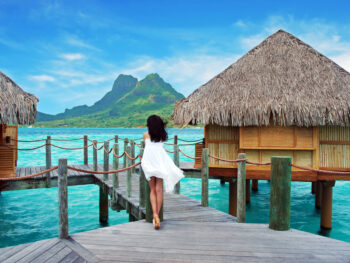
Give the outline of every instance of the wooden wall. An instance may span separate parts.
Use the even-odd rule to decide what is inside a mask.
[[[0,132],[1,135],[2,133],[3,138],[0,138],[0,177],[8,177],[15,176],[15,172],[16,162],[18,158],[17,152],[18,151],[10,148],[17,148],[18,146],[17,140],[18,138],[18,127],[13,125],[7,125],[5,129],[1,128],[3,132]],[[6,137],[8,137],[8,136],[12,139],[16,139],[12,140],[6,141]]]
[[[320,127],[320,160],[319,165],[321,169],[331,169],[346,170],[350,170],[350,127],[329,126],[327,127]]]
[[[206,148],[209,148],[209,154],[220,157],[224,159],[236,159],[238,154],[239,138],[239,128],[235,127],[227,127],[215,125],[205,125],[205,144]],[[237,167],[234,164],[220,161],[209,158],[209,166],[214,167]]]
[[[318,158],[319,154],[318,147],[318,128],[282,127],[226,127],[215,125],[207,125],[205,128],[206,148],[208,146],[210,154],[226,159],[236,159],[239,152],[245,152],[249,160],[257,162],[269,162],[272,156],[293,156],[293,163],[304,166],[318,168]],[[210,158],[209,167],[235,167],[237,165],[215,160]],[[269,167],[248,167],[252,169],[269,169]]]

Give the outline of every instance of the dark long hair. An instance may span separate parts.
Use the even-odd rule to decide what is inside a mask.
[[[168,139],[168,135],[165,129],[166,124],[159,116],[155,115],[152,115],[148,117],[147,122],[148,131],[152,141],[156,142],[165,141]]]

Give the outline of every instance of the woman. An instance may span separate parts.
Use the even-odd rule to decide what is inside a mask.
[[[141,164],[143,170],[146,178],[149,182],[150,190],[150,201],[152,206],[153,216],[153,223],[155,230],[160,228],[159,212],[163,201],[163,179],[164,181],[166,192],[171,192],[178,181],[184,176],[182,170],[179,169],[168,155],[163,146],[163,142],[166,141],[168,136],[165,127],[166,123],[157,115],[152,115],[148,117],[147,122],[148,132],[144,132],[145,147]]]

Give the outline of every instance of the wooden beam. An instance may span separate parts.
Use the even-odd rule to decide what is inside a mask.
[[[84,157],[84,165],[88,165],[88,136],[86,135],[84,135],[84,151],[83,149]]]
[[[67,176],[67,159],[59,159],[58,172],[58,192],[59,214],[59,238],[68,238],[68,197]]]
[[[209,153],[208,148],[203,148],[202,153],[202,166],[201,170],[202,182],[201,205],[205,207],[209,206],[208,186],[209,171],[208,167],[209,157]]]
[[[270,196],[270,211],[269,228],[275,230],[289,230],[290,226],[290,203],[291,181],[291,166],[288,164],[292,163],[292,157],[271,157],[271,165]]]
[[[246,192],[247,188],[246,183],[249,180],[246,180],[246,161],[244,161],[238,163],[238,167],[237,188],[237,213],[236,211],[237,218],[237,222],[242,223],[246,222],[245,221],[246,203]],[[246,159],[246,155],[245,153],[242,153],[238,154],[238,159]]]
[[[51,136],[47,136],[46,143],[46,169],[48,169],[52,167],[52,162],[51,157],[52,159],[51,150]],[[46,174],[46,187],[50,187],[51,185],[51,174],[52,173],[48,172]]]

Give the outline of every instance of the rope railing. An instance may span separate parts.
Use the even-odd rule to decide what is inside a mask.
[[[85,148],[89,148],[89,147],[93,146],[93,144],[87,145],[88,146],[78,147],[72,148],[64,147],[53,144],[48,144],[54,147],[66,150],[80,150]]]
[[[102,149],[104,146],[103,144],[100,148],[97,148],[94,143],[92,144],[94,148],[94,149],[98,151]]]
[[[125,155],[131,160],[135,160],[139,158],[140,157],[142,156],[139,155],[135,157],[130,156],[127,151],[124,151]]]
[[[103,145],[104,152],[108,154],[110,154],[113,150],[114,147],[113,147],[109,150],[106,149],[105,145]]]
[[[10,140],[18,142],[24,142],[29,143],[33,142],[46,141],[46,139],[31,140],[21,140],[10,138]]]
[[[0,181],[14,181],[28,179],[33,178],[40,175],[50,172],[57,169],[58,167],[59,166],[55,166],[53,167],[40,172],[33,174],[25,176],[19,177],[2,178],[0,178]]]
[[[165,148],[164,148],[166,152],[171,153],[175,153],[175,151],[171,151]]]
[[[108,139],[104,141],[96,141],[96,143],[101,143],[108,142],[114,140],[114,138],[109,138],[111,139]],[[92,142],[94,141],[88,138],[87,140],[91,142]]]
[[[189,142],[198,142],[203,141],[203,137],[202,139],[192,140],[186,140],[178,138],[178,141]]]
[[[59,139],[51,138],[52,141],[72,141],[83,140],[84,138],[83,136],[82,138],[68,139]]]
[[[240,159],[230,160],[214,156],[209,154],[209,157],[213,159],[225,162],[237,163],[240,162],[247,161],[247,159]]]
[[[43,147],[47,145],[45,144],[35,147],[31,148],[23,148],[11,147],[5,144],[2,146],[4,146],[10,149],[22,151],[26,151],[35,150]]]
[[[344,175],[350,175],[350,172],[340,171],[324,170],[316,169],[309,167],[305,167],[290,163],[289,165],[295,168],[301,169],[304,170],[311,171],[319,173],[329,174]]]
[[[202,158],[200,157],[193,157],[188,155],[180,149],[179,148],[179,152],[180,152],[185,156],[191,159],[198,160]]]
[[[112,147],[113,150],[112,151],[114,156],[119,159],[120,158],[124,156],[125,154],[125,150],[121,155],[117,155],[115,151],[114,147]]]
[[[96,174],[104,174],[117,173],[125,171],[133,168],[141,164],[141,160],[140,162],[136,163],[135,164],[128,167],[123,168],[118,170],[102,171],[96,171],[88,170],[77,168],[71,166],[67,166],[67,168],[75,171],[87,173]]]

